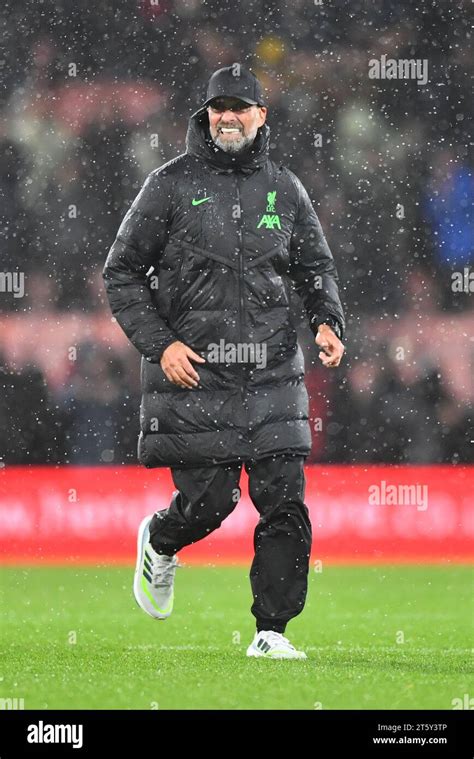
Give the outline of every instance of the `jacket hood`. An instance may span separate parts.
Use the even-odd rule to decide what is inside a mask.
[[[210,134],[208,114],[206,107],[201,107],[190,117],[186,137],[186,152],[205,162],[219,173],[237,171],[247,174],[252,172],[264,164],[268,158],[270,135],[270,127],[265,122],[258,130],[253,143],[240,153],[236,154],[227,153],[214,143]]]

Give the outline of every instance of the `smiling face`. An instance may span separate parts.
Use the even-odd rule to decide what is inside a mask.
[[[266,118],[267,108],[263,106],[251,105],[232,97],[226,98],[215,98],[207,108],[209,119],[209,128],[212,139],[221,149],[229,153],[237,153],[243,150],[253,142],[256,136],[258,128],[264,124]]]

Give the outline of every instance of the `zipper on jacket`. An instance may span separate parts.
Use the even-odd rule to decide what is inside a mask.
[[[174,311],[176,307],[177,300],[180,283],[181,277],[184,261],[186,251],[182,249],[180,258],[180,262],[176,282],[171,299],[170,306],[168,321],[169,321],[170,325],[174,316]]]
[[[236,175],[237,198],[239,211],[238,218],[239,255],[238,259],[239,267],[239,342],[243,344],[244,308],[244,282],[243,259],[243,247],[242,224],[242,212],[240,186],[240,177],[237,170]],[[244,380],[245,376],[245,367],[242,363],[241,368],[241,388],[242,400],[244,396],[245,386]]]

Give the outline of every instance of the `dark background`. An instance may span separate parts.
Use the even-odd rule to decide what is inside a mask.
[[[469,83],[473,69],[469,35],[472,19],[467,4],[377,0],[370,2],[251,1],[163,0],[157,5],[135,1],[83,3],[47,0],[33,3],[7,2],[0,13],[5,53],[2,69],[1,169],[2,217],[1,271],[25,273],[24,298],[0,291],[0,459],[5,463],[135,463],[139,399],[139,356],[112,322],[102,285],[101,270],[122,218],[149,171],[184,151],[188,117],[203,102],[208,78],[215,69],[237,61],[251,68],[265,87],[272,138],[271,156],[286,163],[307,186],[336,260],[347,317],[346,354],[342,366],[332,373],[321,367],[309,330],[301,318],[301,341],[305,349],[314,446],[310,462],[473,462],[471,411],[474,392],[474,293],[453,291],[452,276],[473,264],[472,157],[468,147],[473,104]],[[384,54],[395,59],[427,59],[429,81],[370,79],[369,61]]]

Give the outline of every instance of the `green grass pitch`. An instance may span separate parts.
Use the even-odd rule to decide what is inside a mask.
[[[453,700],[474,692],[470,663],[473,625],[472,589],[473,571],[468,565],[364,566],[325,566],[322,572],[311,572],[305,611],[289,622],[285,633],[296,647],[306,649],[307,661],[277,661],[247,658],[245,653],[255,631],[254,617],[250,614],[251,596],[247,567],[195,566],[188,564],[176,571],[174,613],[165,621],[155,621],[136,606],[132,593],[133,568],[106,567],[2,568],[0,698],[24,698],[24,709],[389,709],[453,709]]]

